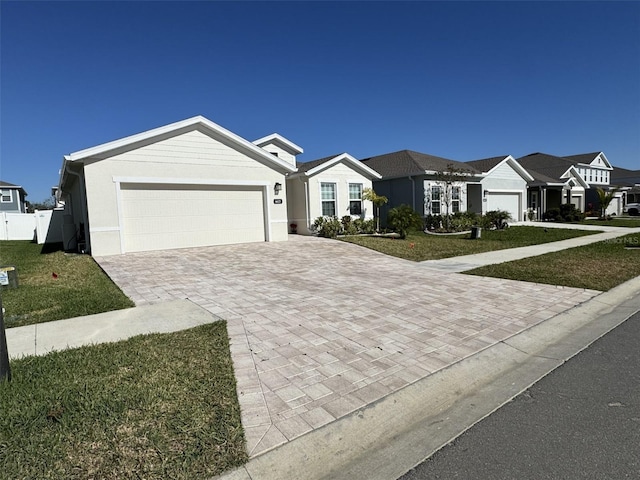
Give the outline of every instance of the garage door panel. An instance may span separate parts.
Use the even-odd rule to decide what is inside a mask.
[[[123,184],[121,188],[124,246],[127,252],[236,243],[258,242],[265,241],[265,223],[262,188],[256,187],[222,186],[186,186],[131,184]]]
[[[500,210],[506,211],[510,213],[514,221],[519,221],[520,203],[520,195],[516,193],[511,193],[489,192],[487,196],[487,211]]]

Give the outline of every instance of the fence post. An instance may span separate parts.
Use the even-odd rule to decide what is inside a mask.
[[[2,298],[0,295],[0,382],[5,380],[10,381],[11,379],[11,373],[9,361],[4,320],[4,310],[2,306]]]

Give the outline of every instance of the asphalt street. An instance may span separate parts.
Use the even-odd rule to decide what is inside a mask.
[[[488,417],[487,417],[405,475],[399,480],[448,479],[536,479],[640,479],[640,311]]]

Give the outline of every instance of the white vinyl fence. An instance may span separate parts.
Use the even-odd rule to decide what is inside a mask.
[[[63,209],[57,209],[53,210],[44,210],[33,213],[14,213],[2,212],[0,215],[0,240],[24,240],[37,241],[38,244],[62,242]]]
[[[0,240],[34,240],[36,237],[36,219],[35,214],[15,213],[2,212],[0,215],[0,220],[2,224],[0,227]]]
[[[56,209],[52,210],[44,210],[40,211],[36,210],[36,222],[37,244],[44,244],[59,243],[63,241],[62,229],[64,209]]]

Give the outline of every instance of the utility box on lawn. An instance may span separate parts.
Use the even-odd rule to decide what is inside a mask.
[[[481,227],[475,226],[474,225],[471,229],[471,239],[477,239],[481,238]]]
[[[11,288],[18,288],[18,281],[17,268],[14,266],[0,266],[0,288],[4,289]]]

